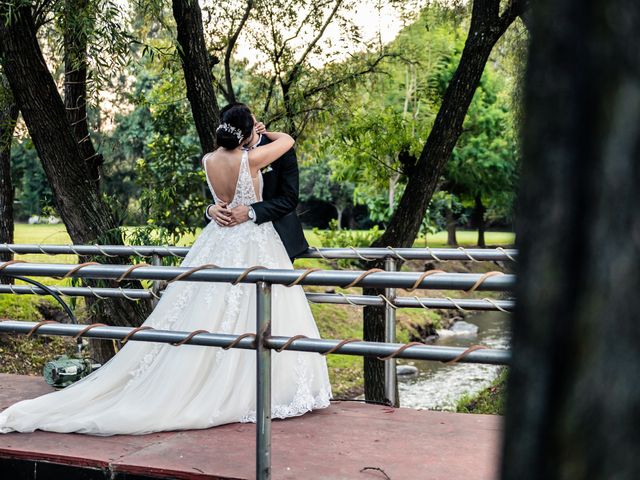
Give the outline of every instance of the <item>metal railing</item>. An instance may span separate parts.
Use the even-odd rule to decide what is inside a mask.
[[[367,261],[379,259],[393,258],[397,260],[424,260],[447,261],[451,260],[466,261],[515,261],[517,257],[517,250],[498,247],[493,249],[460,247],[456,248],[395,248],[391,247],[381,248],[358,248],[354,247],[340,248],[322,248],[312,247],[306,252],[302,254],[297,258],[348,259],[358,259]],[[8,244],[0,244],[0,253],[29,254],[45,254],[49,255],[72,254],[84,256],[93,255],[102,255],[110,257],[135,256],[152,258],[172,256],[177,257],[186,257],[191,247],[162,246],[87,245]]]
[[[187,344],[256,350],[257,371],[256,426],[256,478],[270,479],[271,459],[271,350],[291,350],[326,354],[330,353],[376,357],[390,365],[398,358],[456,362],[507,364],[510,359],[509,351],[476,346],[469,348],[432,346],[413,342],[404,345],[393,342],[367,342],[352,339],[334,340],[301,337],[271,337],[271,285],[314,285],[348,287],[369,287],[386,288],[386,296],[395,296],[394,288],[405,288],[413,290],[418,288],[505,291],[512,288],[515,280],[513,275],[491,272],[484,274],[465,274],[430,272],[394,272],[391,265],[387,265],[387,271],[334,271],[269,269],[262,267],[253,267],[245,269],[202,266],[192,268],[178,267],[87,264],[74,265],[30,263],[15,261],[0,263],[0,275],[20,275],[69,277],[91,279],[122,279],[240,283],[255,283],[257,297],[256,332],[234,335],[203,331],[189,332],[157,330],[143,327],[134,328],[93,325],[71,325],[50,321],[38,322],[0,321],[0,333],[53,335],[122,340],[151,341],[178,345]],[[394,309],[388,304],[387,318],[393,319]],[[387,334],[392,334],[387,323]]]
[[[354,306],[385,306],[385,342],[395,342],[396,322],[396,308],[455,309],[462,311],[512,311],[515,303],[512,299],[500,300],[488,298],[472,299],[414,297],[397,297],[394,286],[387,286],[383,295],[350,295],[342,293],[306,293],[307,299],[312,303],[346,304]],[[419,260],[432,260],[446,262],[451,260],[476,262],[491,261],[516,261],[518,251],[499,247],[492,249],[468,248],[392,248],[322,248],[312,247],[300,258],[317,258],[326,260],[341,259],[356,259],[365,261],[384,260],[384,269],[389,272],[397,271],[398,261]],[[152,259],[152,265],[162,266],[162,257],[184,258],[189,253],[190,247],[161,246],[85,245],[8,244],[0,244],[0,253],[93,256],[122,257],[135,256]],[[150,298],[155,304],[162,294],[161,281],[155,280],[151,289],[98,288],[89,287],[50,287],[56,294],[101,298],[120,297],[135,301]],[[385,363],[385,395],[390,403],[396,404],[397,377],[394,360]],[[36,287],[5,285],[0,285],[0,293],[27,294],[47,294],[41,289]]]

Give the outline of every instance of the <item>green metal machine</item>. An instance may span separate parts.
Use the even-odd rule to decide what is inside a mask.
[[[88,375],[100,366],[100,364],[94,363],[90,358],[81,356],[81,353],[76,356],[72,356],[62,355],[53,360],[46,363],[43,369],[43,376],[48,384],[56,388],[63,388],[75,382]]]

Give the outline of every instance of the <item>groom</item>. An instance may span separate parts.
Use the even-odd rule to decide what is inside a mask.
[[[258,224],[271,221],[280,237],[291,260],[308,250],[309,246],[305,238],[301,224],[296,213],[299,194],[299,172],[295,150],[292,148],[262,171],[263,177],[263,200],[249,206],[241,205],[229,210],[225,205],[210,204],[207,208],[205,214],[208,220],[215,220],[220,226],[231,226],[248,221],[252,221]],[[271,142],[263,133],[265,129],[262,123],[256,122],[251,138],[245,142],[245,148],[252,149]],[[236,103],[225,106],[221,111],[221,115],[233,106],[241,106],[248,109],[247,105]]]

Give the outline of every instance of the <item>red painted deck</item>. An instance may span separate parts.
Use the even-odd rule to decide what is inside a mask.
[[[366,467],[381,468],[392,480],[405,479],[496,479],[501,425],[501,417],[386,408],[354,402],[334,402],[331,407],[295,418],[274,421],[272,428],[272,470],[274,479],[385,479],[380,471],[362,469]],[[58,434],[46,432],[0,434],[0,465],[14,459],[93,468],[113,478],[132,478],[138,476],[185,479],[254,479],[255,424],[232,424],[205,430],[170,432],[140,436],[124,436],[102,437],[74,434]],[[51,390],[40,377],[0,375],[0,410],[19,400],[33,397]]]

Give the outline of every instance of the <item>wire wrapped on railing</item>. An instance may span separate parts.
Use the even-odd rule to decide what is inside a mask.
[[[332,293],[322,293],[306,292],[307,299],[313,303],[350,305],[356,307],[393,305],[393,308],[453,309],[461,311],[487,311],[492,310],[510,313],[514,308],[514,301],[510,299],[493,299],[489,298],[475,299],[455,299],[447,296],[434,298],[413,296],[409,297],[396,296],[392,301],[382,294],[375,296],[346,294],[342,292]],[[90,286],[74,287],[48,286],[48,288],[60,295],[75,297],[94,297],[99,299],[114,298],[125,298],[131,301],[139,301],[144,299],[161,298],[162,290],[157,293],[150,289],[99,288]],[[8,285],[0,285],[0,294],[7,293],[22,295],[28,294],[35,295],[49,295],[47,291],[35,286],[6,284]]]
[[[302,335],[291,337],[270,336],[264,339],[265,347],[280,352],[288,350],[319,353],[324,355],[333,354],[341,354],[374,357],[381,359],[400,358],[438,361],[450,363],[465,362],[474,363],[507,364],[511,358],[508,350],[492,349],[482,345],[475,345],[469,348],[436,346],[415,342],[404,344],[376,342],[369,342],[353,338],[341,340],[310,338]],[[151,342],[168,343],[174,346],[197,345],[230,348],[255,349],[255,334],[251,332],[238,335],[218,334],[203,330],[196,330],[191,332],[159,330],[149,327],[115,327],[98,323],[87,325],[64,324],[54,321],[30,322],[5,320],[0,322],[0,333],[26,334],[29,339],[34,335],[69,336],[77,339],[82,337],[117,340],[124,342],[135,340]]]
[[[321,270],[298,270],[272,269],[256,266],[243,269],[235,268],[220,268],[213,266],[198,266],[193,268],[144,266],[133,269],[128,265],[97,264],[90,262],[86,264],[76,265],[32,263],[11,261],[0,263],[0,274],[6,270],[8,274],[40,276],[67,276],[98,279],[120,279],[125,273],[127,278],[138,280],[181,280],[213,282],[252,283],[263,281],[272,284],[286,285],[296,283],[307,285],[318,285],[346,287],[379,287],[402,288],[412,291],[419,288],[430,289],[465,290],[469,291],[482,290],[507,291],[513,287],[515,279],[513,275],[500,272],[490,272],[483,274],[459,273],[448,273],[430,270],[421,274],[413,272],[390,272],[375,268],[367,271]]]

